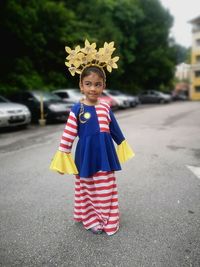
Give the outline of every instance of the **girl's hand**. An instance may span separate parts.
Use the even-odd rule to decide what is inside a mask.
[[[63,175],[65,174],[59,171],[58,172],[59,174]]]

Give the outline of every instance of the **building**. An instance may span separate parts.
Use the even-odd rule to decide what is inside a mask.
[[[198,17],[191,20],[190,22],[192,25],[192,44],[191,63],[191,79],[190,98],[192,100],[200,100],[200,16],[198,16]]]
[[[190,74],[191,70],[191,65],[184,63],[180,63],[180,64],[176,66],[176,68],[175,77],[180,81],[188,80],[189,82],[191,74],[191,72]]]

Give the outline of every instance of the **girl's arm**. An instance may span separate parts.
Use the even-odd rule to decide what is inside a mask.
[[[110,132],[113,139],[116,143],[117,144],[117,148],[116,150],[120,163],[124,163],[125,162],[129,159],[133,157],[135,155],[128,143],[125,139],[116,119],[111,109],[109,113],[111,121],[110,122]]]
[[[109,113],[110,117],[110,132],[113,139],[117,145],[120,145],[125,138],[123,135],[123,134],[113,113],[111,109]]]
[[[64,131],[62,135],[58,151],[56,153],[51,163],[50,168],[50,169],[58,172],[62,174],[64,173],[71,174],[78,174],[78,171],[75,164],[71,154],[71,151],[73,143],[77,135],[77,119],[74,113],[71,111],[68,118]]]
[[[63,134],[61,138],[60,144],[59,147],[59,151],[67,153],[71,153],[72,146],[75,139],[77,135],[77,119],[74,113],[71,111],[68,118]]]

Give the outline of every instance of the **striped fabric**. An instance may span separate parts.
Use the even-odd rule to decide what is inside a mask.
[[[77,175],[75,181],[75,191],[74,214],[74,221],[82,222],[85,228],[88,229],[100,224],[102,229],[109,235],[116,233],[119,228],[119,218],[118,199],[116,182],[115,173],[112,171],[109,172],[101,171],[96,173],[91,177],[81,177]],[[74,140],[78,134],[78,124],[76,115],[71,111],[61,139],[59,150],[65,153],[70,153]],[[109,124],[111,120],[109,114],[109,105],[106,103],[100,103],[99,105],[95,106],[95,108],[98,119],[100,130],[100,132],[110,132],[109,128]]]
[[[119,228],[119,219],[118,198],[117,191],[116,180],[114,172],[104,172],[100,171],[91,177],[87,178],[76,176],[75,185],[75,195],[74,216],[74,220],[78,222],[82,222],[85,228],[88,229],[100,224],[102,225],[102,229],[109,235],[116,233]]]
[[[59,148],[59,150],[63,152],[70,153],[71,151],[72,146],[73,142],[77,135],[77,119],[74,113],[72,112],[70,112],[67,123],[65,127],[64,132],[62,136]]]
[[[110,120],[109,111],[109,107],[107,103],[102,103],[100,104],[95,107],[96,109],[96,111],[98,119],[100,130],[100,132],[110,132],[109,127]]]

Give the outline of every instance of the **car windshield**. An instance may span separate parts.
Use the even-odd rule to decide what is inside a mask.
[[[102,92],[101,96],[109,97],[108,96],[105,92]]]
[[[0,103],[6,103],[11,102],[5,98],[1,96],[0,97]]]
[[[114,91],[109,90],[111,91],[108,91],[108,93],[114,96],[116,96],[120,95],[120,92],[116,91],[112,90]]]
[[[49,102],[60,101],[61,99],[60,97],[51,93],[47,92],[34,92],[34,94],[35,98],[39,101],[41,100],[41,96],[43,96],[43,101]]]
[[[78,96],[82,95],[80,91],[77,89],[72,89],[68,90],[68,92],[76,96]]]

